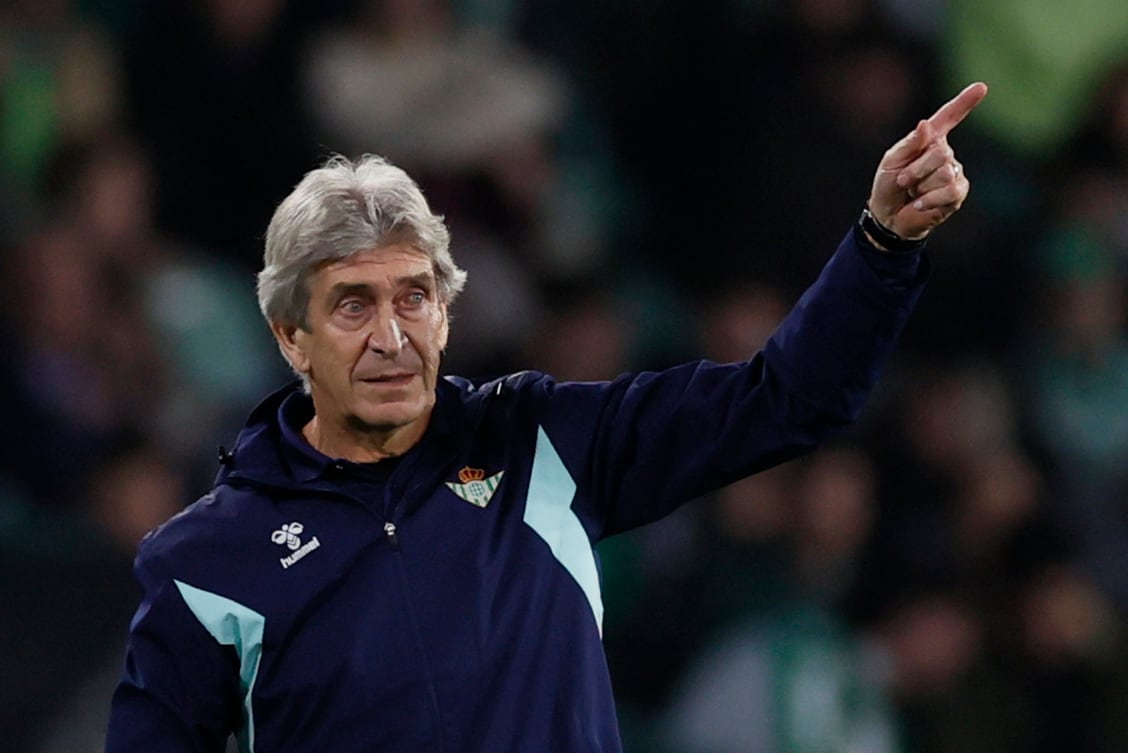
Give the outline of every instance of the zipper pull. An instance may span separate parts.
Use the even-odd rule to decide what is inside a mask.
[[[392,548],[398,551],[399,549],[399,541],[397,533],[397,528],[395,524],[389,521],[385,523],[384,530]]]

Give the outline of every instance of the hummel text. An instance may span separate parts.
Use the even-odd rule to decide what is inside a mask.
[[[319,539],[315,536],[288,556],[279,559],[283,569],[288,568],[295,563],[320,546]]]

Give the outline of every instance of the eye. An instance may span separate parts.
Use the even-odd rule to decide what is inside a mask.
[[[427,299],[426,293],[420,290],[414,290],[407,293],[404,297],[404,304],[410,307],[417,307],[423,305]]]
[[[353,316],[362,314],[366,308],[364,302],[355,298],[349,298],[341,302],[338,307],[339,311],[346,315]]]

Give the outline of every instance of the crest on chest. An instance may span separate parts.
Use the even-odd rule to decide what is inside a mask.
[[[501,481],[505,471],[500,471],[487,477],[485,470],[466,466],[458,472],[458,482],[446,482],[446,486],[461,499],[480,508],[484,508],[488,505]]]

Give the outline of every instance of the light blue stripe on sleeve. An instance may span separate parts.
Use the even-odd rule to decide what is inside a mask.
[[[594,553],[584,528],[571,508],[576,488],[576,484],[543,428],[539,427],[525,511],[524,520],[548,545],[554,556],[580,586],[589,601],[598,630],[602,633],[603,604]]]
[[[234,646],[240,663],[240,678],[244,701],[245,726],[238,736],[240,749],[246,753],[254,753],[254,727],[251,700],[251,695],[260,664],[265,622],[264,616],[237,602],[176,580],[175,583],[188,607],[207,631],[222,645]]]

